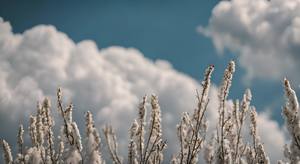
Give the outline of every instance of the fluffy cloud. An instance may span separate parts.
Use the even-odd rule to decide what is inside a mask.
[[[219,53],[221,53],[226,49],[227,49],[238,54],[240,65],[244,67],[247,71],[246,79],[250,80],[254,78],[268,78],[276,80],[281,79],[286,76],[300,83],[300,79],[297,75],[300,68],[300,60],[299,56],[300,50],[300,0],[273,0],[269,1],[265,0],[233,0],[231,1],[220,1],[215,7],[212,12],[208,27],[204,28],[200,26],[199,31],[212,39],[215,46]]]
[[[28,30],[21,34],[14,34],[9,23],[0,19],[0,125],[1,137],[10,138],[16,134],[16,128],[6,128],[20,122],[17,119],[22,118],[26,121],[28,114],[35,111],[35,102],[46,96],[50,97],[55,102],[55,93],[58,86],[63,88],[65,101],[70,103],[71,99],[75,105],[74,118],[83,126],[83,113],[90,109],[96,117],[97,128],[106,123],[111,123],[117,130],[118,137],[122,139],[122,143],[126,142],[127,134],[130,124],[137,114],[137,106],[143,95],[154,93],[159,96],[162,112],[164,131],[168,140],[170,152],[174,152],[177,141],[175,134],[176,125],[179,121],[181,113],[185,111],[192,112],[196,104],[195,90],[200,88],[200,84],[190,77],[173,69],[168,61],[158,60],[154,62],[144,57],[142,53],[133,48],[111,47],[99,50],[93,41],[84,41],[75,43],[63,33],[58,31],[52,26],[39,25]],[[276,155],[274,159],[280,158],[281,147],[284,140],[283,135],[279,128],[272,128],[278,124],[266,117],[261,117],[264,127],[262,140],[270,146],[269,151]],[[208,118],[213,124],[217,120],[217,88],[213,86],[211,92],[211,99],[208,112]],[[267,134],[277,134],[276,143],[269,143],[273,137]]]

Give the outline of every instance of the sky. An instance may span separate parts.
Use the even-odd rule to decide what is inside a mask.
[[[55,89],[60,85],[65,91],[66,101],[72,101],[78,109],[76,118],[80,119],[85,110],[92,110],[98,119],[98,123],[105,123],[109,120],[117,127],[122,127],[122,121],[128,123],[134,114],[134,110],[142,96],[153,92],[159,96],[162,108],[165,108],[166,127],[176,124],[179,117],[175,115],[194,108],[195,89],[200,88],[200,84],[205,68],[211,64],[215,65],[215,71],[213,75],[214,93],[221,81],[225,67],[230,60],[235,60],[237,68],[229,98],[234,99],[241,99],[246,88],[251,88],[253,97],[253,103],[262,115],[261,120],[266,128],[272,127],[283,143],[281,108],[284,104],[283,89],[281,84],[283,77],[288,77],[297,91],[299,91],[300,78],[298,77],[300,44],[300,2],[296,0],[274,0],[270,2],[263,0],[252,1],[248,0],[219,1],[213,0],[208,1],[188,0],[183,2],[179,0],[149,1],[126,0],[122,1],[112,0],[98,0],[83,3],[79,1],[2,1],[0,8],[0,67],[0,86],[4,89],[0,90],[1,110],[1,131],[8,130],[4,137],[12,136],[12,129],[7,130],[5,125],[11,124],[7,116],[13,120],[18,119],[25,123],[26,118],[33,109],[37,101],[46,96],[52,97],[54,102]],[[126,132],[126,128],[121,128],[120,132]],[[209,117],[215,118],[213,111]],[[122,118],[124,114],[129,118]]]
[[[12,1],[5,1],[1,7],[0,14],[4,19],[10,22],[15,33],[21,33],[30,28],[36,25],[43,24],[55,26],[58,30],[65,33],[76,42],[87,39],[94,40],[99,48],[103,48],[115,45],[126,47],[133,47],[139,49],[146,57],[154,60],[159,59],[163,59],[169,61],[175,69],[189,75],[197,80],[201,80],[203,70],[210,64],[216,65],[216,69],[214,79],[215,83],[219,84],[222,78],[223,70],[229,60],[236,59],[236,52],[229,51],[222,55],[218,54],[211,40],[197,31],[198,26],[207,26],[213,9],[219,1],[213,0],[204,3],[196,0],[189,0],[183,3],[179,0],[171,1],[172,0],[160,1],[156,0],[151,2],[146,0],[140,1],[127,0],[125,1],[102,1],[91,1],[82,4],[78,1],[70,2],[46,1],[32,1],[32,3]],[[266,78],[260,79],[251,85],[245,83],[243,79],[245,72],[244,67],[239,67],[235,76],[235,86],[232,90],[232,96],[239,99],[246,88],[251,88],[255,95],[254,102],[259,109],[270,108],[274,108],[278,111],[281,110],[282,96],[281,81],[277,79],[276,81],[271,81]],[[274,112],[274,117],[281,121],[279,112]]]

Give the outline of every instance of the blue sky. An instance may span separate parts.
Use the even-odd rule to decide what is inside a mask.
[[[134,47],[138,49],[147,57],[151,59],[164,59],[168,61],[179,71],[187,74],[198,80],[202,78],[203,71],[207,65],[212,64],[216,65],[216,70],[213,77],[214,83],[219,84],[222,76],[223,70],[230,59],[237,59],[233,52],[227,51],[225,55],[218,55],[210,39],[197,32],[197,26],[207,26],[213,8],[219,1],[213,0],[204,2],[195,0],[190,0],[183,2],[179,0],[153,1],[137,1],[133,0],[121,1],[102,1],[90,1],[83,4],[78,1],[69,2],[47,1],[35,1],[27,2],[7,1],[3,2],[0,8],[0,14],[3,18],[11,23],[14,32],[21,33],[25,30],[40,24],[53,25],[60,31],[65,33],[76,42],[87,39],[94,40],[99,48],[104,48],[114,45],[118,45],[126,47]],[[254,97],[253,102],[259,110],[268,106],[274,107],[274,115],[281,123],[280,112],[283,94],[280,81],[270,81],[266,79],[259,79],[249,85],[245,85],[242,80],[243,75],[245,72],[242,67],[238,67],[231,93],[232,98],[241,98],[245,88],[249,87],[252,89]]]

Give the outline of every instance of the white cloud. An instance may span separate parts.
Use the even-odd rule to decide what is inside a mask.
[[[142,53],[133,48],[124,48],[115,46],[99,50],[93,41],[83,41],[79,43],[75,43],[63,33],[58,31],[52,26],[48,26],[40,25],[26,31],[22,34],[13,34],[9,23],[0,19],[0,124],[1,137],[10,137],[16,134],[15,128],[6,128],[18,122],[18,118],[28,119],[23,116],[35,111],[35,103],[37,99],[41,100],[45,96],[50,96],[54,102],[53,107],[55,109],[55,93],[58,86],[62,87],[65,94],[65,99],[67,102],[72,100],[75,106],[75,119],[83,126],[83,113],[88,110],[92,111],[96,117],[97,128],[106,123],[112,123],[117,129],[119,138],[126,142],[127,131],[132,121],[136,116],[138,103],[143,95],[153,93],[158,94],[162,110],[163,124],[169,144],[169,151],[174,152],[177,141],[175,130],[181,116],[181,113],[185,111],[192,112],[196,104],[195,90],[200,88],[200,84],[190,77],[179,72],[172,68],[171,64],[166,61],[158,60],[154,62],[144,57]],[[265,117],[260,118],[265,122],[263,126],[267,129],[262,132],[268,134],[269,132],[276,133],[280,142],[270,143],[276,155],[281,152],[281,147],[283,135],[279,128],[273,128],[276,123]],[[212,95],[208,112],[208,118],[212,123],[217,121],[217,88],[213,86],[210,94]],[[264,140],[269,141],[271,135],[262,135]],[[274,156],[275,160],[280,157]]]
[[[271,156],[271,163],[276,163],[277,161],[274,157],[280,158],[283,159],[282,155],[283,157],[282,151],[274,151],[274,149],[277,149],[282,150],[283,148],[278,145],[283,145],[285,144],[285,140],[283,134],[282,136],[283,131],[282,133],[276,121],[270,120],[270,119],[269,115],[265,113],[260,113],[260,117],[259,115],[257,122],[258,122],[258,132],[262,140],[262,142],[264,145],[266,152],[270,153],[268,154],[272,153]],[[276,145],[273,144],[275,143]]]
[[[254,78],[267,78],[275,80],[282,79],[285,75],[299,83],[300,79],[297,75],[300,68],[300,47],[300,0],[273,0],[269,1],[265,0],[232,0],[230,1],[220,1],[213,10],[208,26],[204,28],[200,26],[199,31],[212,39],[215,46],[218,52],[221,53],[226,49],[236,53],[238,57],[240,65],[247,70],[246,80],[250,80]]]

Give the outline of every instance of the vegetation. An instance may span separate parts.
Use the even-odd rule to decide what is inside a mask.
[[[227,108],[226,105],[228,95],[235,69],[235,64],[232,60],[226,68],[218,97],[219,101],[218,116],[219,114],[218,123],[214,135],[209,139],[207,135],[208,122],[205,115],[209,102],[209,92],[211,84],[211,76],[214,70],[214,66],[210,66],[206,69],[202,85],[201,92],[197,92],[197,107],[192,116],[184,112],[180,121],[177,127],[177,133],[179,148],[178,153],[174,154],[170,162],[174,164],[188,164],[197,163],[201,154],[206,163],[270,163],[269,157],[264,150],[264,146],[260,139],[257,129],[257,113],[254,106],[250,106],[251,96],[250,90],[246,90],[242,100],[234,102],[234,109]],[[31,145],[25,148],[24,143],[24,129],[22,124],[19,128],[17,137],[18,151],[17,155],[13,158],[9,144],[4,140],[1,141],[5,163],[10,164],[35,164],[62,163],[75,164],[79,163],[96,164],[105,163],[101,153],[103,150],[100,136],[94,124],[92,113],[88,111],[85,116],[85,135],[82,140],[77,124],[72,118],[72,114],[73,104],[64,107],[62,100],[62,91],[58,88],[57,95],[57,108],[59,112],[63,123],[61,127],[60,135],[55,136],[53,130],[54,122],[52,114],[50,101],[47,97],[42,103],[38,103],[36,114],[30,116],[30,121],[28,129],[31,141]],[[155,164],[164,163],[170,161],[164,161],[164,152],[167,148],[166,142],[163,138],[163,132],[161,126],[161,113],[158,98],[153,94],[149,100],[144,96],[139,106],[137,118],[133,122],[129,130],[128,153],[127,161],[119,155],[116,134],[111,126],[106,126],[103,130],[104,137],[110,157],[109,163],[122,164],[120,163],[137,164],[146,164],[151,163]],[[299,106],[295,91],[292,89],[288,80],[284,78],[284,87],[286,98],[286,104],[283,109],[283,115],[286,121],[286,126],[291,137],[291,142],[283,148],[286,159],[277,162],[282,163],[300,163],[300,127]],[[250,133],[252,140],[250,144],[244,142],[242,133],[246,126],[245,121],[247,117],[250,118]],[[151,108],[150,118],[146,120],[146,104],[150,100]]]

